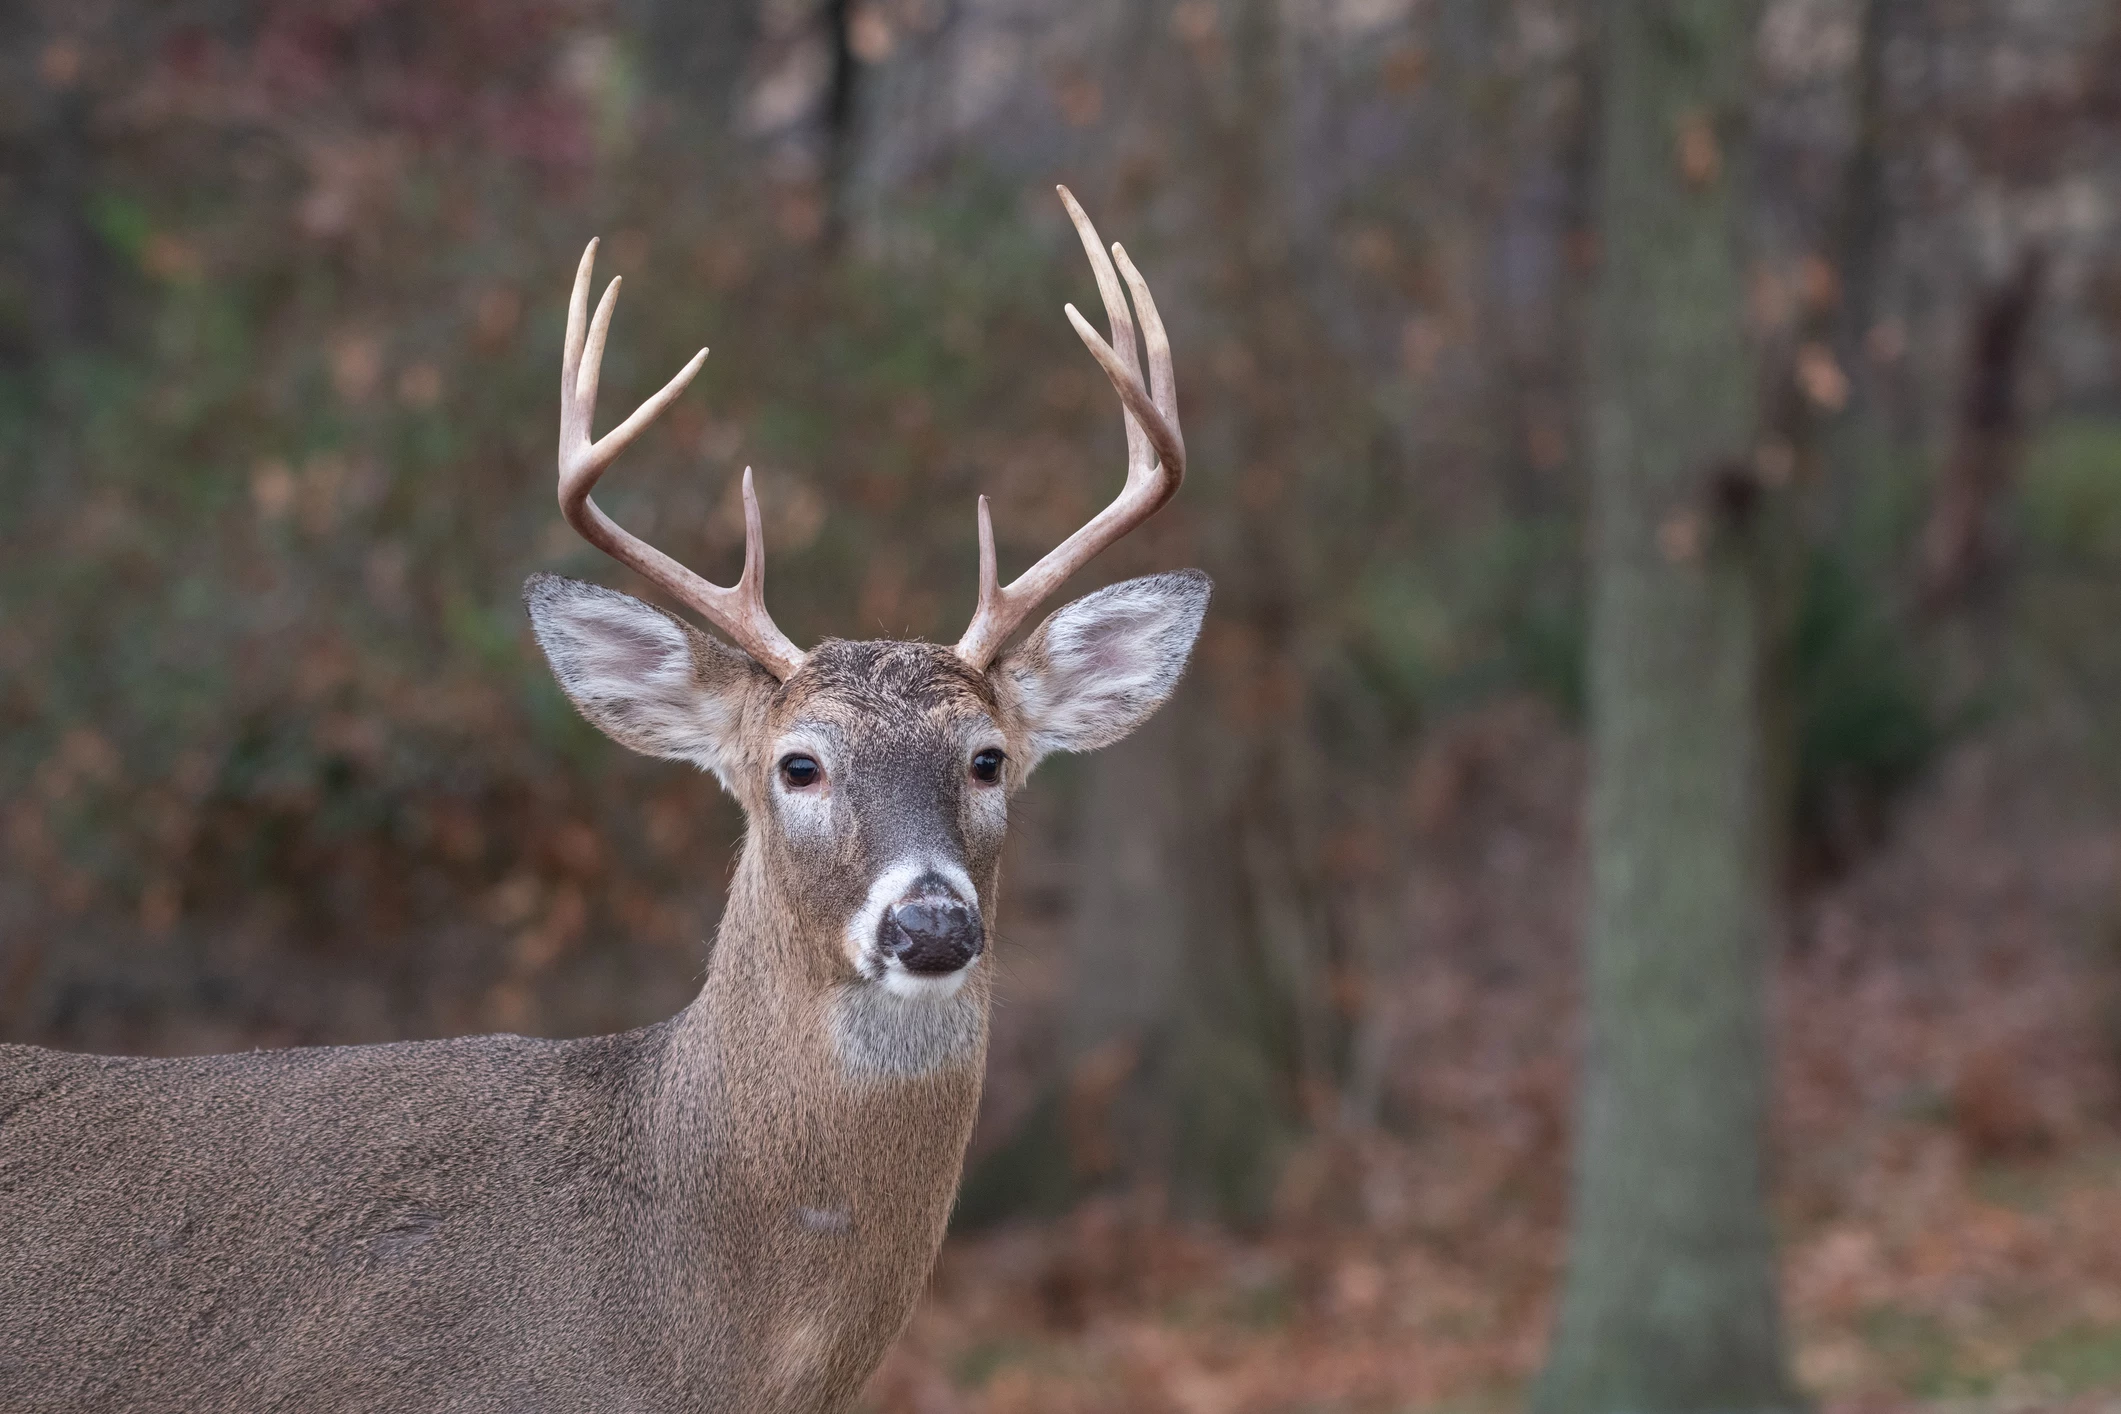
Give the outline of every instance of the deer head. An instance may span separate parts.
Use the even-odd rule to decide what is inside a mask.
[[[615,456],[686,387],[707,350],[602,440],[591,438],[599,366],[620,281],[613,280],[591,320],[585,317],[595,243],[584,253],[574,287],[563,364],[559,499],[566,518],[583,536],[727,634],[733,648],[672,614],[615,591],[546,575],[532,577],[525,592],[536,635],[564,691],[588,719],[621,745],[710,769],[745,811],[748,828],[743,876],[758,880],[761,906],[789,924],[797,955],[780,959],[821,987],[864,988],[911,1002],[957,995],[986,951],[1009,798],[1047,753],[1100,748],[1130,733],[1170,695],[1184,667],[1211,593],[1206,575],[1190,570],[1125,581],[1061,607],[1012,647],[1009,636],[1074,571],[1148,517],[1175,493],[1185,472],[1169,344],[1146,285],[1118,244],[1108,257],[1088,219],[1064,187],[1060,192],[1094,268],[1113,334],[1109,344],[1069,305],[1065,313],[1119,393],[1129,454],[1125,485],[1111,505],[1006,587],[999,584],[988,501],[978,501],[980,591],[972,622],[955,647],[920,642],[828,640],[804,653],[775,626],[764,605],[762,529],[750,469],[742,478],[747,543],[742,573],[730,588],[710,583],[614,524],[589,497]],[[1147,343],[1146,386],[1122,275]]]

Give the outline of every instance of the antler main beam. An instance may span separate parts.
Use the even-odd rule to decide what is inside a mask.
[[[1119,496],[1094,518],[1005,587],[999,584],[989,502],[983,494],[978,501],[980,588],[975,614],[955,652],[974,669],[983,669],[1026,616],[1084,564],[1153,515],[1178,490],[1184,475],[1185,457],[1176,404],[1175,382],[1168,338],[1146,284],[1119,243],[1107,255],[1094,226],[1065,186],[1057,188],[1093,267],[1113,337],[1108,345],[1070,303],[1065,308],[1067,318],[1110,380],[1123,405],[1128,449],[1127,477]],[[1149,387],[1143,387],[1133,314],[1138,314],[1148,357]],[[1121,286],[1122,276],[1134,302],[1132,314]]]
[[[610,464],[690,383],[709,353],[704,347],[666,385],[599,441],[591,436],[603,352],[621,280],[613,279],[590,320],[587,301],[598,241],[592,240],[583,253],[572,294],[563,353],[558,498],[565,519],[583,538],[710,621],[778,679],[786,680],[806,658],[773,622],[763,602],[764,555],[761,522],[750,467],[744,470],[742,487],[746,538],[743,570],[735,586],[717,586],[617,525],[590,498],[590,493]]]

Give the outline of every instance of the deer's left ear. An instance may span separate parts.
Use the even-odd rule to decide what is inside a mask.
[[[1031,749],[1025,772],[1051,751],[1090,751],[1120,740],[1147,720],[1175,690],[1197,638],[1212,589],[1210,577],[1195,569],[1123,581],[1056,609],[1029,637],[1003,654],[990,672],[1000,699],[1024,731]]]

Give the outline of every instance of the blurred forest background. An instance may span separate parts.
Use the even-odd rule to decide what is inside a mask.
[[[1172,332],[1193,471],[1182,497],[1095,574],[1201,565],[1219,590],[1188,686],[1136,740],[1045,768],[1015,810],[989,1098],[936,1290],[871,1391],[879,1411],[1507,1408],[1542,1360],[1561,1266],[1581,987],[1586,293],[1607,237],[1594,220],[1598,50],[1589,0],[104,0],[23,0],[0,19],[0,1037],[87,1050],[174,1053],[508,1030],[556,1036],[626,1028],[674,1013],[696,989],[740,819],[706,776],[625,755],[575,718],[530,643],[518,587],[540,568],[625,584],[555,513],[555,378],[567,283],[589,235],[627,281],[606,366],[607,408],[631,407],[704,342],[712,358],[603,493],[615,517],[714,577],[741,554],[736,473],[757,466],[777,618],[795,637],[956,636],[972,609],[975,494],[992,493],[1008,574],[1109,498],[1124,464],[1116,402],[1059,314],[1092,286],[1051,187],[1064,180],[1149,277]],[[1774,986],[1773,1211],[1797,1378],[1837,1410],[1937,1400],[2044,1409],[2121,1392],[2121,79],[2121,10],[2102,0],[1771,0],[1756,39],[1745,296],[1777,453],[1758,470],[1788,524],[1786,821]],[[1715,165],[1715,137],[1680,132],[1678,161]]]

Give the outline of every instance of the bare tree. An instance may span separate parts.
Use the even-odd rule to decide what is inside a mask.
[[[1798,1406],[1785,1364],[1763,1170],[1767,1072],[1763,996],[1772,919],[1772,846],[1762,712],[1768,600],[1757,482],[1755,364],[1744,322],[1742,164],[1755,7],[1632,1],[1605,13],[1600,202],[1604,249],[1592,321],[1589,377],[1594,511],[1589,697],[1593,767],[1590,819],[1592,892],[1587,934],[1589,1032],[1577,1142],[1571,1251],[1555,1343],[1533,1404],[1540,1411],[1760,1410]]]

